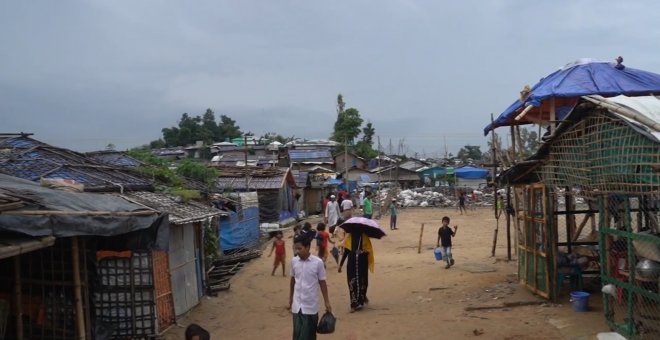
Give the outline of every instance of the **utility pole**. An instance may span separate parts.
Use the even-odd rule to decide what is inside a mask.
[[[345,144],[344,163],[344,167],[345,169],[344,176],[345,190],[350,193],[349,183],[348,174],[348,148],[347,139],[345,136]]]
[[[246,192],[249,192],[249,179],[248,160],[248,152],[247,139],[247,135],[244,135],[244,154],[245,154],[244,158],[245,180]]]

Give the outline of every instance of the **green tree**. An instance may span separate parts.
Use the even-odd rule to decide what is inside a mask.
[[[362,140],[364,142],[368,144],[369,146],[373,146],[373,138],[375,134],[375,129],[372,124],[371,122],[368,122],[364,128],[362,130],[363,135]]]
[[[279,142],[280,143],[285,144],[295,139],[295,136],[287,137],[285,137],[277,133],[273,132],[267,132],[259,138],[259,142],[263,144],[269,144],[275,141]]]
[[[344,112],[345,107],[345,103],[343,100],[343,96],[340,92],[337,97],[337,115],[339,115]]]
[[[149,147],[149,148],[154,149],[165,148],[166,146],[166,142],[161,138],[158,139],[150,142]]]
[[[224,140],[237,138],[242,136],[242,132],[240,130],[240,126],[236,125],[236,121],[232,119],[226,115],[221,115],[220,119],[220,123],[218,124],[220,140]]]
[[[371,145],[370,145],[366,142],[362,140],[358,142],[357,142],[353,149],[357,155],[366,159],[373,159],[377,157],[378,155],[377,151],[374,150]]]
[[[360,128],[363,121],[358,110],[354,108],[350,108],[338,114],[331,139],[340,143],[347,143],[351,146],[361,132]]]
[[[460,149],[457,155],[457,157],[461,159],[464,163],[467,159],[477,160],[481,160],[482,156],[482,153],[480,149],[480,146],[470,145],[465,145],[464,147]]]
[[[217,170],[206,166],[203,164],[195,161],[189,160],[184,160],[178,165],[176,169],[176,173],[181,176],[198,180],[207,184],[211,184],[217,178],[219,174]]]
[[[172,127],[170,128],[164,128],[161,130],[163,135],[164,142],[166,147],[174,147],[180,145],[179,142],[179,129],[176,127]]]
[[[537,151],[539,146],[538,135],[536,131],[530,129],[522,128],[520,131],[520,136],[523,146],[523,153],[525,157],[529,157]]]
[[[206,144],[211,144],[215,141],[221,141],[220,132],[214,113],[209,107],[202,117],[202,124],[200,134],[201,139],[204,140]]]

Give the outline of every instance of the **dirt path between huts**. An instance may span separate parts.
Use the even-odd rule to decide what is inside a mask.
[[[504,217],[500,221],[499,239],[495,258],[490,257],[495,223],[492,210],[485,208],[469,211],[467,216],[461,216],[454,208],[412,208],[399,211],[399,230],[390,231],[388,215],[379,221],[389,235],[372,243],[375,249],[376,268],[369,278],[369,306],[357,312],[349,313],[349,300],[345,272],[339,274],[333,258],[328,260],[328,283],[330,299],[337,319],[336,333],[328,335],[319,335],[318,339],[459,339],[468,338],[491,339],[594,339],[597,332],[608,331],[600,303],[596,297],[590,300],[591,311],[584,313],[574,312],[568,300],[567,287],[561,304],[555,305],[546,303],[525,290],[517,282],[515,261],[506,262],[506,237]],[[183,339],[184,327],[194,321],[210,331],[213,339],[291,339],[292,319],[287,307],[290,280],[279,275],[271,276],[272,260],[265,255],[246,265],[231,281],[231,289],[220,293],[215,297],[204,297],[202,303],[165,334],[165,339]],[[440,220],[445,215],[452,217],[451,225],[459,225],[453,251],[456,265],[449,269],[444,269],[444,262],[435,261],[432,251],[435,244]],[[417,250],[421,223],[425,223],[421,254]],[[292,240],[289,231],[285,236],[289,257]]]

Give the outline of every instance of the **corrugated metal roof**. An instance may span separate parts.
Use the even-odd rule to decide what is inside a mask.
[[[278,168],[274,167],[262,168],[254,167],[250,168],[238,167],[217,167],[220,173],[220,175],[216,181],[216,189],[223,191],[230,190],[246,191],[246,182],[245,178],[247,174],[248,180],[249,190],[274,190],[282,188],[286,176],[291,176],[286,180],[293,186],[296,184],[292,174],[288,168]]]
[[[297,186],[301,188],[303,188],[307,186],[307,182],[309,174],[309,173],[304,171],[292,170],[292,173]]]
[[[161,212],[169,214],[169,221],[174,224],[186,224],[205,220],[217,216],[228,216],[229,214],[213,207],[207,206],[195,201],[183,202],[176,196],[158,193],[139,191],[126,193],[122,196],[124,196],[130,200]]]
[[[271,177],[250,177],[248,183],[250,190],[264,190],[281,189],[284,178],[284,174]],[[216,182],[217,188],[223,190],[245,190],[246,186],[245,177],[219,177]]]
[[[101,163],[109,165],[124,167],[137,167],[141,165],[141,162],[129,156],[122,152],[114,151],[100,151],[98,152],[93,152],[87,153],[87,156]]]
[[[332,163],[334,162],[331,154],[329,150],[318,149],[320,150],[289,150],[288,152],[289,158],[291,162],[306,162],[304,161],[315,162]]]
[[[85,186],[85,191],[120,191],[120,188],[127,190],[148,190],[152,188],[153,184],[150,178],[127,169],[105,165],[83,154],[70,150],[51,146],[23,135],[7,137],[0,136],[0,171],[13,176],[37,182],[41,178],[58,178],[74,180]]]

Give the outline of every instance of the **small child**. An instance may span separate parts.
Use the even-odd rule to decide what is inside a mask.
[[[318,257],[322,259],[324,264],[324,266],[328,256],[328,250],[329,252],[328,246],[330,237],[329,233],[325,231],[326,226],[323,222],[317,224],[317,232],[316,237],[317,241]]]
[[[272,257],[273,251],[275,251],[275,257],[273,265],[273,269],[271,275],[274,276],[276,269],[281,262],[282,268],[282,275],[286,278],[285,269],[285,261],[286,255],[285,246],[285,242],[283,239],[283,233],[280,231],[278,231],[275,236],[275,240],[273,241],[273,245],[269,254],[268,257]]]
[[[447,264],[445,268],[448,269],[454,265],[454,260],[452,257],[451,246],[452,248],[452,237],[455,237],[458,225],[455,225],[453,230],[449,227],[450,219],[447,215],[442,218],[442,225],[439,229],[438,232],[437,247],[442,246],[443,255]]]

